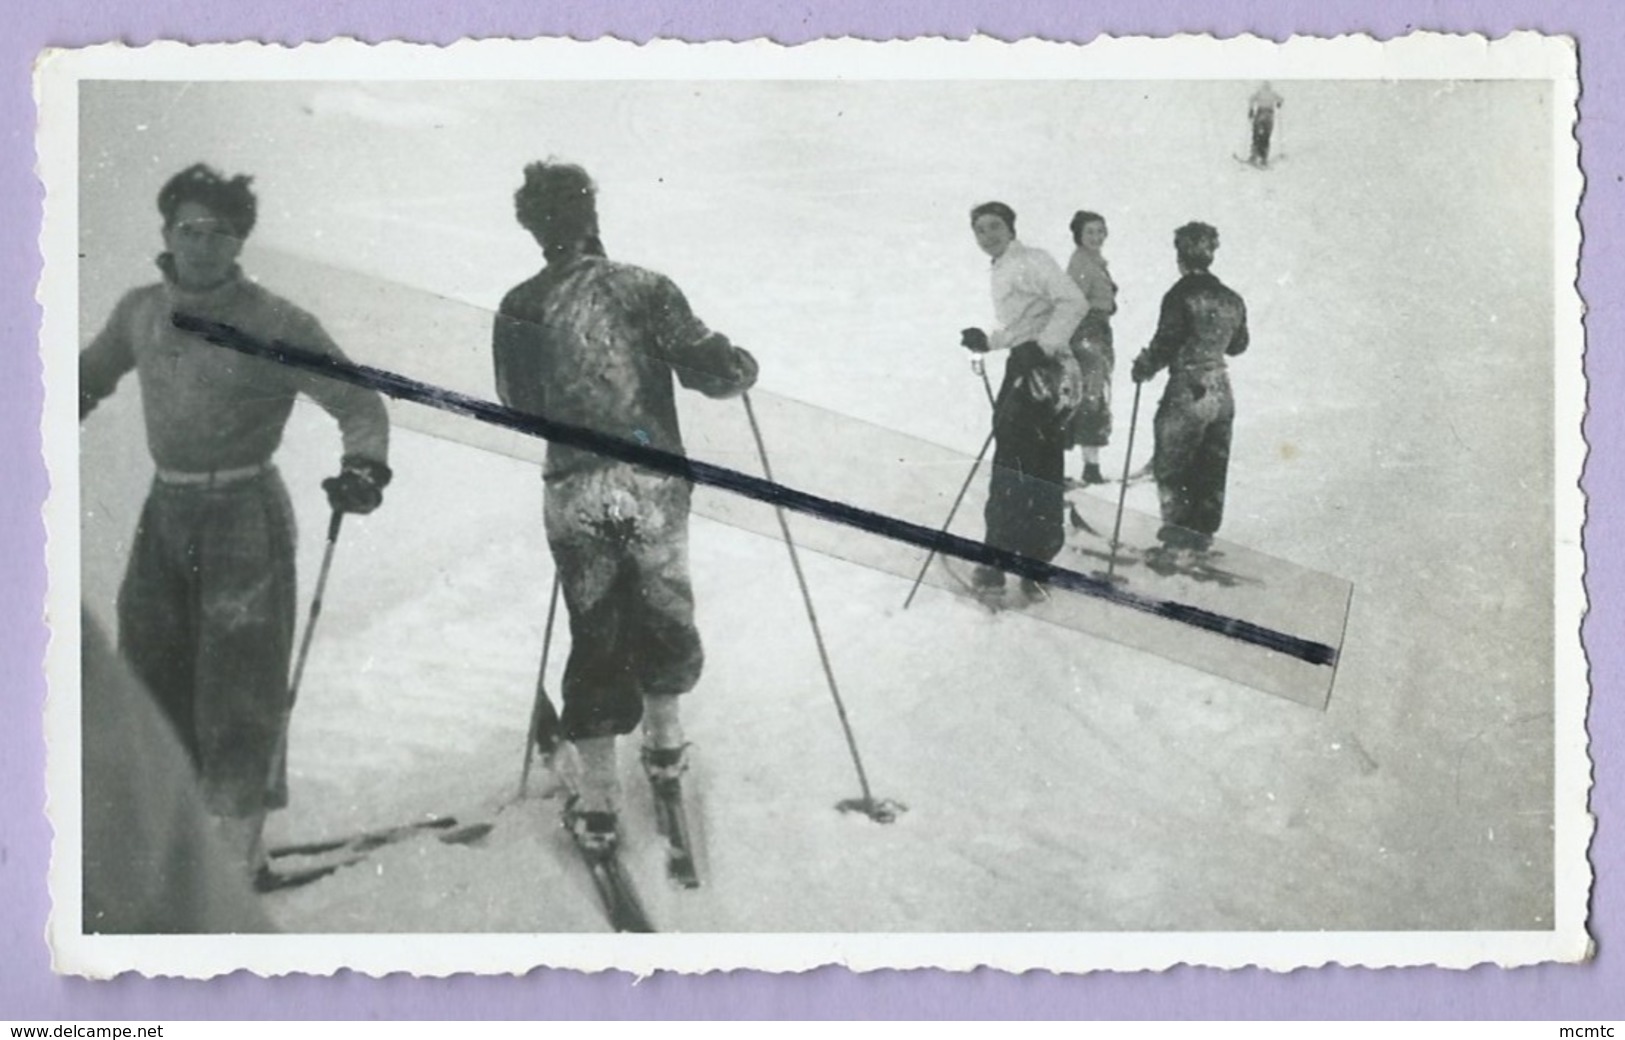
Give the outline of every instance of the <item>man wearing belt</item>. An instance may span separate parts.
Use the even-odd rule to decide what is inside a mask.
[[[166,250],[158,259],[163,281],[128,292],[80,359],[80,414],[82,421],[134,369],[141,387],[148,447],[158,469],[137,529],[118,603],[119,649],[171,721],[199,776],[205,800],[232,853],[252,876],[264,863],[261,833],[267,812],[288,804],[283,748],[289,711],[289,668],[296,622],[295,531],[291,503],[272,460],[298,394],[306,394],[340,423],[343,440],[342,472],[323,483],[333,510],[366,514],[378,506],[391,474],[387,463],[388,417],[377,393],[222,349],[173,327],[176,313],[227,324],[265,342],[277,341],[338,357],[343,355],[312,316],[246,279],[235,262],[256,218],[256,200],[246,175],[228,179],[199,163],[172,177],[157,196]]]
[[[1175,230],[1174,238],[1180,279],[1163,298],[1158,326],[1151,343],[1133,362],[1132,380],[1142,384],[1166,366],[1171,373],[1156,415],[1153,469],[1158,486],[1163,525],[1158,534],[1163,554],[1207,551],[1223,517],[1235,407],[1225,359],[1243,353],[1250,344],[1244,299],[1208,271],[1220,240],[1215,227],[1195,221]]]

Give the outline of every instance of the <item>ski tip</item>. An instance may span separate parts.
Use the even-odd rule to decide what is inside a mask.
[[[352,865],[350,860],[328,864],[317,867],[286,871],[280,871],[263,865],[255,875],[253,881],[253,888],[256,893],[264,895],[305,886],[332,875],[344,866]]]
[[[692,860],[688,858],[672,859],[667,865],[667,876],[669,880],[675,887],[688,891],[696,890],[702,887],[702,881]]]
[[[488,822],[478,822],[455,829],[439,835],[438,839],[441,843],[449,845],[471,845],[481,841],[489,835],[494,829],[494,823]]]

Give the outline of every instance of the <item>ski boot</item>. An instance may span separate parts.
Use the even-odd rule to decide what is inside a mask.
[[[651,783],[658,789],[663,785],[676,784],[688,768],[686,751],[688,746],[686,743],[680,746],[667,748],[645,745],[641,748],[640,757],[645,774]]]
[[[613,810],[581,810],[579,797],[572,797],[566,805],[563,815],[563,821],[577,845],[585,853],[602,856],[615,852],[619,843],[618,816]]]
[[[691,831],[682,791],[681,777],[688,770],[686,744],[674,747],[661,747],[645,744],[641,750],[641,760],[644,771],[651,785],[657,832],[666,840],[667,877],[682,889],[700,888],[701,882],[695,857],[694,837]]]

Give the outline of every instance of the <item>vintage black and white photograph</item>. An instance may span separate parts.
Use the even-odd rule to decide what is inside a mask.
[[[47,55],[39,73],[53,643],[49,716],[55,958],[64,972],[513,971],[543,965],[588,968],[1096,968],[1531,963],[1587,956],[1586,669],[1579,642],[1582,409],[1575,56],[1568,41],[1525,34],[1501,39],[1178,40],[657,45],[570,42],[107,48]]]

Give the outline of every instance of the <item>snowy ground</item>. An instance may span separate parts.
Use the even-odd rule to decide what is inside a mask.
[[[539,263],[509,210],[522,163],[553,153],[583,162],[598,177],[609,252],[673,275],[704,319],[759,355],[764,390],[973,455],[985,434],[985,401],[956,346],[958,328],[988,321],[986,264],[967,231],[967,207],[991,197],[1014,205],[1022,238],[1065,259],[1072,210],[1103,211],[1123,308],[1115,324],[1121,359],[1146,342],[1173,271],[1171,228],[1192,218],[1221,228],[1217,273],[1248,298],[1254,347],[1232,366],[1239,406],[1225,538],[1354,584],[1352,609],[1332,703],[1324,714],[1126,647],[929,590],[905,613],[906,580],[821,555],[804,561],[875,792],[911,807],[887,828],[833,810],[858,791],[781,543],[700,518],[693,525],[693,568],[710,665],[686,710],[709,855],[706,889],[676,896],[660,886],[635,763],[627,761],[629,850],[661,927],[686,931],[847,931],[1544,929],[1553,919],[1551,155],[1538,85],[1291,83],[1278,168],[1262,173],[1237,163],[1248,84],[515,86],[87,86],[83,106],[83,313],[88,335],[124,289],[148,279],[158,228],[150,200],[166,175],[197,158],[257,174],[263,215],[250,249],[305,255],[486,309]],[[293,807],[272,822],[274,837],[311,837],[447,812],[497,824],[478,847],[407,841],[310,887],[271,898],[271,913],[290,930],[547,932],[604,927],[545,799],[513,804],[551,572],[540,528],[540,482],[528,464],[398,429],[386,508],[346,528],[292,732]],[[84,588],[90,608],[107,622],[148,473],[133,379],[84,427]],[[325,506],[316,487],[339,454],[330,421],[300,407],[279,457],[302,519],[301,578],[315,575]],[[490,396],[485,342],[403,327],[390,354],[356,356]],[[1120,469],[1130,394],[1125,360],[1118,371],[1119,435],[1104,464]],[[818,450],[818,430],[790,430],[772,442],[789,459]],[[342,343],[353,314],[318,312]],[[1154,488],[1138,485],[1129,507],[1154,514]],[[562,624],[554,640],[553,687],[569,643]],[[1150,448],[1149,396],[1136,453]]]

